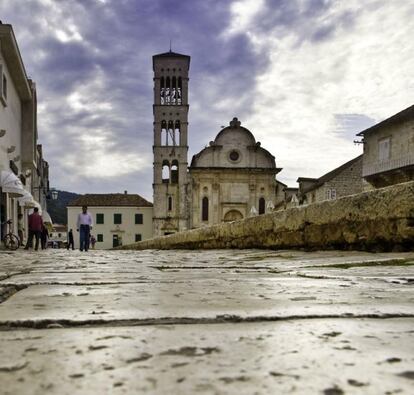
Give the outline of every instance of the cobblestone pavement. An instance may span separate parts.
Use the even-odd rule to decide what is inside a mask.
[[[414,253],[372,254],[357,252],[317,252],[246,250],[184,251],[89,251],[48,250],[43,252],[0,252],[0,394],[238,394],[414,394]]]

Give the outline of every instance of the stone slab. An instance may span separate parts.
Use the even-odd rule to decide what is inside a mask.
[[[254,250],[164,251],[92,251],[87,254],[76,251],[47,250],[36,254],[21,251],[0,255],[0,394],[79,394],[92,393],[187,394],[368,394],[411,394],[413,386],[413,326],[414,322],[413,253],[381,254],[330,251],[318,252]]]
[[[0,332],[0,378],[2,394],[57,394],[61,395],[106,393],[123,394],[239,394],[411,394],[413,389],[414,343],[413,319],[374,320],[370,319],[300,320],[267,323],[159,326],[106,328],[82,328],[14,331]]]

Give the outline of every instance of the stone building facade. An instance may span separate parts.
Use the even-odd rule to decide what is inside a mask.
[[[263,214],[273,208],[277,185],[275,175],[281,170],[276,168],[275,158],[256,141],[252,133],[247,129],[241,126],[241,122],[234,118],[228,127],[221,130],[215,139],[210,145],[193,157],[189,171],[192,184],[191,207],[191,227],[196,228],[200,226],[232,221],[245,218],[250,215]]]
[[[414,104],[404,110],[381,122],[359,133],[358,136],[362,136],[364,145],[363,162],[363,169],[362,174],[365,180],[371,185],[376,188],[383,187],[398,183],[414,180]]]
[[[188,149],[188,89],[190,56],[169,52],[153,56],[154,86],[154,143],[153,147],[154,159],[153,193],[154,201],[154,213],[153,222],[154,236],[164,235],[202,226],[241,219],[251,215],[261,214],[273,209],[276,200],[282,196],[283,192],[276,182],[275,176],[281,169],[276,168],[275,158],[256,141],[252,133],[241,125],[237,118],[233,119],[228,127],[222,129],[210,145],[194,156],[190,168],[187,161]]]
[[[317,179],[300,177],[297,181],[299,183],[298,198],[300,204],[308,204],[328,200],[334,200],[338,198],[363,192],[364,188],[364,181],[362,177],[362,154],[337,168],[329,172]]]

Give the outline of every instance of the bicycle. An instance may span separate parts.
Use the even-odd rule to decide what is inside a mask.
[[[16,250],[18,249],[20,245],[20,241],[18,237],[14,234],[12,233],[11,226],[12,222],[13,221],[9,220],[7,221],[1,225],[6,224],[8,225],[8,233],[4,234],[3,241],[6,249],[12,250]]]

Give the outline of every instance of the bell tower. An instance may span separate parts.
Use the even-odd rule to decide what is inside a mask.
[[[153,106],[154,122],[153,169],[154,173],[153,178],[153,233],[154,237],[173,233],[184,230],[189,229],[189,186],[187,170],[188,142],[188,78],[190,62],[190,56],[175,53],[171,51],[153,56],[154,86],[154,102]]]

